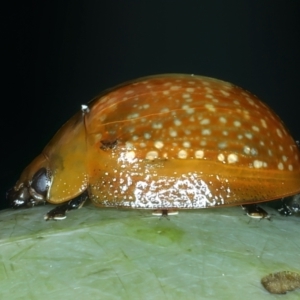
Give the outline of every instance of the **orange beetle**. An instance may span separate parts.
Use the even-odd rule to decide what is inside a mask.
[[[256,97],[248,92],[227,82],[201,76],[178,74],[167,74],[141,78],[118,86],[106,91],[86,105],[60,129],[38,157],[25,169],[16,185],[9,191],[7,196],[13,207],[29,207],[42,203],[63,204],[46,214],[45,219],[59,219],[65,217],[65,212],[71,209],[80,207],[88,197],[99,207],[123,207],[143,209],[159,209],[165,211],[173,209],[195,209],[219,206],[230,206],[267,201],[300,193],[300,158],[299,148],[277,115]]]

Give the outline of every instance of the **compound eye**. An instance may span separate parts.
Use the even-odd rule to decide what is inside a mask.
[[[42,196],[45,198],[46,196],[51,183],[51,176],[50,171],[45,168],[41,168],[40,170],[36,172],[32,179],[31,185],[30,186],[37,194]]]

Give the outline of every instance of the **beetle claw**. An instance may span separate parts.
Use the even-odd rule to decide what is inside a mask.
[[[64,212],[57,209],[62,207],[60,206],[50,211],[44,216],[44,220],[46,221],[51,220],[62,220],[66,218],[65,210]]]
[[[84,193],[73,199],[68,202],[56,207],[48,212],[44,217],[44,220],[48,221],[49,220],[62,220],[66,218],[66,213],[71,210],[74,209],[80,209],[88,198],[88,194],[86,190]]]

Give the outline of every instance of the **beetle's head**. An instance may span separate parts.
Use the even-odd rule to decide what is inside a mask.
[[[28,166],[27,166],[21,175],[15,186],[8,191],[6,196],[9,203],[12,208],[27,207],[31,207],[45,202],[47,198],[48,191],[51,184],[51,180],[52,178],[51,173],[48,167],[48,163],[46,159],[42,154],[32,161],[32,163]]]

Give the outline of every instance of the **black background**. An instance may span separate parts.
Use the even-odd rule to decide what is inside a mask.
[[[5,9],[2,44],[2,77],[3,89],[1,105],[1,189],[1,208],[6,207],[5,198],[5,191],[14,184],[23,169],[41,150],[63,123],[79,110],[81,104],[87,102],[104,89],[130,79],[153,74],[174,72],[199,74],[226,80],[243,87],[257,95],[276,111],[287,125],[295,139],[300,138],[299,115],[300,26],[300,8],[298,0],[238,0],[234,1],[168,0],[143,0],[55,1],[24,1]]]

